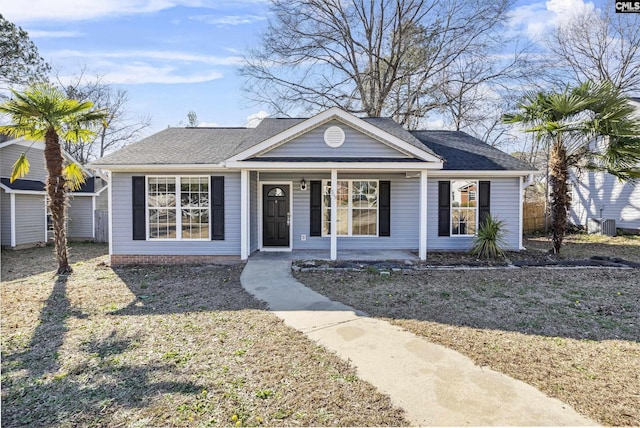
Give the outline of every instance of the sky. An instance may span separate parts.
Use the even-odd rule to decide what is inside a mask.
[[[151,125],[145,134],[151,134],[169,126],[186,126],[188,111],[195,111],[201,126],[243,126],[255,124],[255,119],[267,115],[268,107],[249,104],[242,94],[242,78],[237,74],[243,53],[258,45],[260,34],[268,24],[268,0],[0,0],[0,12],[5,18],[26,30],[42,56],[51,66],[62,82],[84,70],[86,76],[101,76],[104,82],[129,91],[128,110],[135,116],[151,116]],[[582,0],[519,0],[512,11],[509,30],[520,32],[531,39],[543,34],[572,11],[582,8],[602,7],[603,0],[593,3]]]

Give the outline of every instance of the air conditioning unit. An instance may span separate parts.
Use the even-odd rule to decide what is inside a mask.
[[[587,232],[593,234],[599,234],[609,236],[616,236],[616,226],[615,219],[590,218],[587,222]]]

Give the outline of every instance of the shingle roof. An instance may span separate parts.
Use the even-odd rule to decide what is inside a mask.
[[[410,132],[425,145],[445,160],[443,170],[503,170],[534,171],[533,167],[489,145],[478,139],[460,131],[430,130],[426,131],[412,131]]]
[[[94,165],[162,165],[199,164],[206,165],[217,164],[306,120],[302,118],[266,118],[255,128],[169,128],[128,146],[95,162]],[[410,144],[435,156],[445,159],[444,170],[532,170],[530,166],[462,132],[450,131],[408,131],[389,118],[362,118],[367,122]]]
[[[45,190],[45,183],[37,180],[17,179],[12,183],[11,183],[9,178],[0,178],[0,182],[7,187],[13,190],[26,191],[36,191],[40,192]],[[95,177],[87,177],[79,190],[74,191],[73,193],[93,193],[95,188]]]
[[[45,187],[45,183],[41,181],[34,180],[16,179],[12,184],[9,178],[0,178],[0,183],[5,186],[13,190],[32,191],[44,191]]]

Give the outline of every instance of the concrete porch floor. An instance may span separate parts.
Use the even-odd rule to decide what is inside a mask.
[[[414,254],[408,250],[342,250],[337,253],[337,260],[362,261],[408,260],[416,261],[420,259]],[[330,252],[327,250],[294,250],[292,251],[256,251],[250,255],[250,260],[330,260]]]

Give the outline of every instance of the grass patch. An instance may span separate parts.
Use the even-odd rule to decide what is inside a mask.
[[[532,268],[465,271],[425,271],[409,275],[395,274],[383,280],[363,272],[295,272],[296,278],[322,294],[375,316],[386,319],[408,330],[469,356],[479,365],[490,367],[535,386],[547,394],[570,404],[579,412],[606,425],[640,426],[640,288],[638,284],[638,270],[595,269],[555,270]]]
[[[82,265],[73,260],[74,273],[68,277],[54,278],[55,262],[50,248],[3,252],[1,297],[2,313],[2,426],[250,426],[299,425],[304,426],[407,425],[402,411],[392,406],[388,397],[378,393],[373,386],[357,378],[354,368],[285,325],[242,289],[238,279],[243,266],[134,267],[114,270],[104,264],[106,246],[83,246]],[[39,267],[30,273],[31,263],[37,260]],[[89,258],[91,250],[100,254]]]

